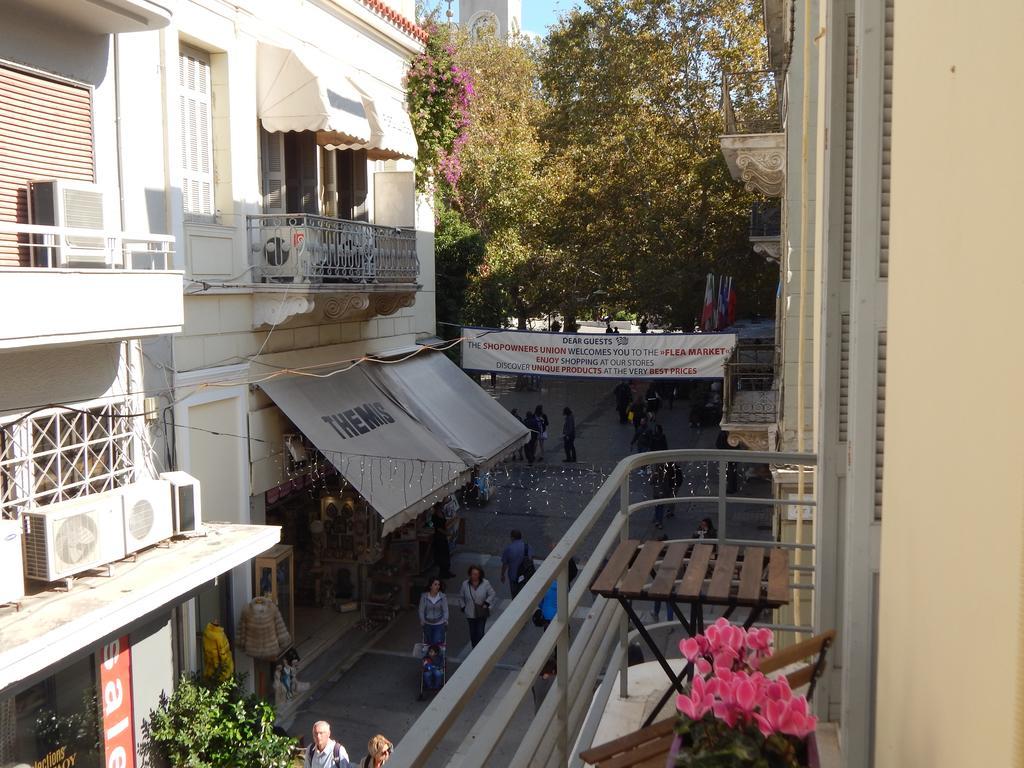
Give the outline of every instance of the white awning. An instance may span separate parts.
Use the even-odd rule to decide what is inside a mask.
[[[366,149],[370,159],[380,160],[404,158],[417,159],[418,147],[403,95],[388,90],[365,75],[353,76],[352,81],[361,94],[371,130],[370,140],[364,143],[333,140],[329,134],[318,134],[318,143],[330,149]]]
[[[264,128],[270,132],[305,131],[321,132],[334,142],[363,145],[371,140],[373,133],[364,102],[363,93],[355,87],[346,73],[338,70],[336,64],[313,67],[296,52],[260,42],[258,50],[257,73],[258,115]]]
[[[424,350],[411,359],[395,363],[365,363],[367,374],[373,379],[407,410],[439,437],[469,465],[484,468],[506,457],[512,450],[525,442],[529,435],[528,429],[442,353]]]
[[[265,392],[381,516],[385,535],[399,527],[466,481],[469,468],[461,459],[367,376],[362,365],[324,378],[305,376],[280,377],[259,383]]]

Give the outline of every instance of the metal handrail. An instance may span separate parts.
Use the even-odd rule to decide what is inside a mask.
[[[384,226],[311,214],[267,214],[247,216],[247,229],[254,274],[258,282],[356,282],[367,283],[396,282],[413,283],[420,271],[416,251],[416,234],[414,229]]]
[[[16,236],[19,240],[6,242],[0,237],[0,251],[27,252],[29,266],[40,268],[155,270],[166,271],[172,269],[175,239],[172,235],[161,234],[103,230],[10,222],[0,222],[0,235]]]
[[[601,673],[606,673],[602,691],[610,695],[609,681],[617,670],[621,695],[625,695],[628,679],[626,660],[629,632],[627,615],[616,602],[595,598],[581,627],[570,636],[570,618],[585,598],[605,558],[619,542],[628,538],[630,515],[651,505],[651,501],[629,502],[630,474],[644,466],[666,463],[716,463],[719,478],[725,478],[729,463],[766,463],[814,467],[818,461],[813,454],[713,450],[670,450],[628,456],[621,460],[522,590],[500,616],[399,743],[389,763],[394,768],[422,767],[474,697],[529,619],[552,582],[557,580],[557,614],[535,645],[514,681],[475,723],[450,764],[468,766],[491,765],[490,758],[517,709],[553,651],[556,655],[557,674],[550,691],[520,742],[510,766],[579,765],[573,755],[591,745],[578,736],[593,733],[604,706],[592,705],[593,687]],[[617,495],[618,509],[570,590],[568,582],[568,563]],[[675,497],[674,503],[697,501],[716,502],[720,545],[742,541],[728,538],[728,506],[741,500],[727,495],[726,482],[719,482],[715,496]],[[815,507],[814,499],[762,499],[757,501],[777,506]]]
[[[782,132],[782,102],[779,96],[779,74],[772,70],[755,70],[740,72],[723,72],[721,87],[722,109],[726,135],[742,135]]]

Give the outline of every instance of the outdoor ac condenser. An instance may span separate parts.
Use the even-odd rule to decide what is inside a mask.
[[[124,531],[127,553],[132,553],[172,537],[174,533],[174,525],[172,505],[172,488],[170,482],[164,479],[147,479],[129,485],[122,488]]]
[[[112,257],[106,243],[103,193],[98,184],[70,180],[53,179],[30,182],[28,191],[29,217],[32,224],[79,230],[95,230],[97,235],[81,234],[60,234],[55,239],[42,235],[34,235],[33,262],[34,266],[69,267],[99,267],[109,265]]]
[[[160,478],[170,482],[171,492],[172,515],[174,530],[174,534],[189,534],[199,532],[202,526],[201,501],[201,485],[198,479],[182,471],[161,472]]]
[[[26,576],[31,579],[49,582],[57,581],[123,558],[126,554],[121,492],[115,491],[85,497],[34,509],[24,513],[25,527],[24,551]]]
[[[0,520],[0,604],[14,603],[24,598],[24,578],[22,548],[22,523],[18,520]]]

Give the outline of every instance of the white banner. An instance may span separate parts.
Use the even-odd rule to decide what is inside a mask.
[[[653,378],[672,379],[723,377],[725,363],[736,344],[736,334],[562,334],[475,328],[463,328],[462,367],[467,370],[510,374],[619,379]]]

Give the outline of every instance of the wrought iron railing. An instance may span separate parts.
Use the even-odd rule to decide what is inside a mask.
[[[783,464],[811,468],[817,463],[814,455],[743,451],[674,450],[632,455],[621,460],[569,529],[525,585],[397,745],[388,768],[423,767],[457,721],[470,712],[473,720],[452,764],[463,766],[499,765],[493,756],[517,711],[549,658],[555,654],[557,675],[525,733],[516,732],[511,761],[499,761],[514,768],[540,766],[583,766],[577,753],[589,748],[617,680],[621,696],[626,696],[628,683],[627,651],[632,637],[627,616],[619,604],[599,596],[590,601],[589,586],[618,543],[630,537],[630,516],[659,504],[682,503],[713,506],[717,512],[718,544],[761,545],[765,542],[729,537],[730,513],[747,514],[753,506],[771,510],[794,506],[814,511],[814,500],[755,498],[728,495],[727,484],[713,478],[726,478],[730,464]],[[557,612],[511,684],[504,684],[492,700],[481,704],[478,694],[553,582],[557,581]],[[704,495],[630,502],[631,475],[643,467],[672,461],[682,468],[696,466],[710,478]],[[779,543],[794,553],[790,560],[791,587],[797,600],[815,588],[801,576],[814,572],[813,544]],[[586,554],[588,559],[571,589],[568,582],[569,558]],[[813,632],[809,625],[773,625],[777,630]],[[570,619],[579,607],[587,610],[581,625],[570,628]],[[581,551],[593,532],[601,537],[591,553]]]
[[[149,233],[136,233],[5,222],[0,222],[0,259],[25,267],[88,269],[173,270],[174,236]]]
[[[722,87],[722,106],[726,135],[777,133],[782,132],[782,116],[778,74],[770,69],[746,72],[727,72],[723,74]]]
[[[256,282],[307,283],[384,283],[388,282],[415,283],[419,271],[415,233],[412,229],[389,227],[310,214],[247,216],[247,224],[251,263]]]
[[[777,202],[756,202],[752,205],[750,219],[749,236],[750,240],[778,240],[781,236],[781,205]]]
[[[779,394],[776,377],[779,354],[778,348],[771,344],[745,344],[741,342],[737,345],[725,367],[723,407],[723,424],[773,424],[778,420]]]

